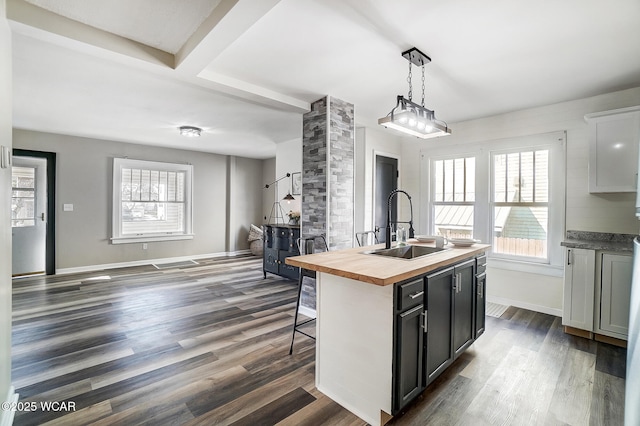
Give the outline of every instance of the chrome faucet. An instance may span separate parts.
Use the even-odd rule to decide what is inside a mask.
[[[405,190],[395,189],[389,194],[388,199],[387,220],[386,231],[385,248],[389,249],[391,246],[392,224],[391,223],[391,203],[392,199],[396,194],[401,193],[405,194],[409,200],[410,208],[410,218],[409,222],[394,221],[394,224],[403,223],[408,223],[410,227],[409,228],[409,238],[414,238],[413,218],[413,214],[411,197]]]

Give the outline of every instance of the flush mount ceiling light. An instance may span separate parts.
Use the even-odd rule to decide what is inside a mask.
[[[182,136],[189,137],[199,137],[201,134],[202,129],[198,128],[199,127],[187,126],[181,126],[180,128],[179,126],[180,133]]]
[[[407,80],[409,84],[408,100],[402,95],[397,95],[397,104],[388,115],[378,120],[379,124],[385,127],[394,129],[410,135],[425,139],[430,138],[449,135],[452,131],[448,127],[446,122],[436,119],[434,111],[429,109],[424,106],[425,100],[425,65],[432,61],[429,57],[414,47],[402,53],[402,55],[409,63],[409,72]],[[422,72],[422,101],[420,105],[412,101],[412,64],[419,66]]]

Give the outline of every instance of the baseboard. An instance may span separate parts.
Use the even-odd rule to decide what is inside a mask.
[[[12,426],[15,413],[16,410],[12,409],[7,410],[3,409],[0,409],[0,426]],[[8,390],[7,398],[2,401],[10,404],[14,406],[17,404],[19,395],[15,391],[14,387],[12,385]]]
[[[316,318],[316,311],[308,307],[301,305],[300,304],[298,311],[299,313],[304,315],[310,318]]]
[[[203,254],[165,258],[147,259],[134,261],[94,265],[90,265],[78,267],[56,269],[56,275],[98,271],[102,270],[138,266],[142,266],[157,263],[167,263],[220,257],[237,256],[251,254],[249,249],[230,252],[223,252]]]
[[[529,310],[542,313],[559,317],[562,317],[562,309],[558,309],[540,305],[533,304],[516,300],[492,296],[487,296],[487,302],[497,303],[498,304],[512,306]]]

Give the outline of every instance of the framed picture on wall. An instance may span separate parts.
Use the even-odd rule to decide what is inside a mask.
[[[292,195],[301,195],[302,186],[301,177],[301,173],[299,172],[296,172],[292,173]]]

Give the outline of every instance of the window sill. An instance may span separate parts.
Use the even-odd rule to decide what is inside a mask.
[[[150,236],[123,237],[117,237],[111,238],[111,244],[126,244],[130,243],[153,242],[167,241],[186,240],[190,240],[194,238],[194,234],[182,234],[178,235],[172,235]]]
[[[564,269],[562,266],[545,264],[537,264],[535,263],[518,261],[514,260],[498,259],[489,257],[488,262],[488,267],[507,270],[543,275],[547,276],[560,277],[564,277]]]

